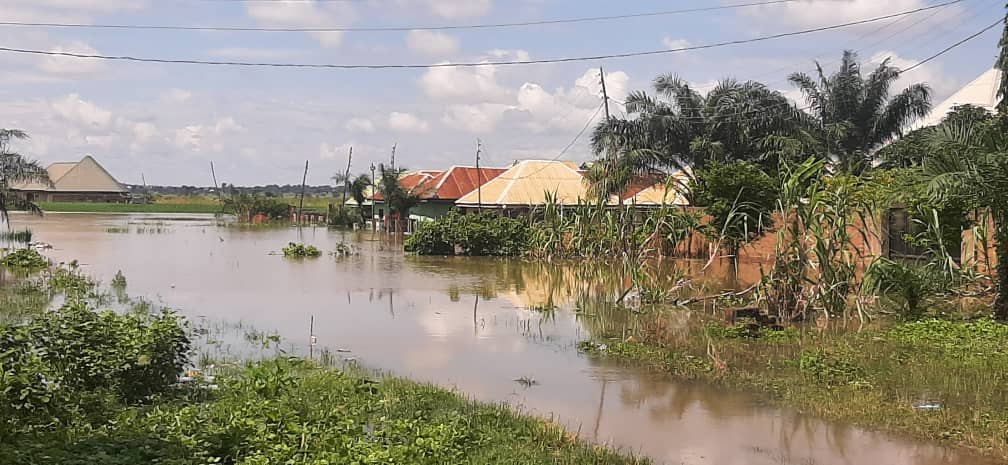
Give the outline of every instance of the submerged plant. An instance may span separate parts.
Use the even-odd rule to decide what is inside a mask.
[[[18,270],[33,271],[39,270],[49,266],[50,260],[33,249],[29,248],[27,249],[19,249],[6,255],[0,259],[0,265],[10,269]]]
[[[22,230],[6,231],[0,232],[0,241],[6,241],[27,244],[32,241],[33,234],[31,230],[26,228]]]
[[[307,245],[300,243],[294,243],[292,242],[282,249],[284,257],[301,258],[309,258],[318,257],[321,255],[321,251],[313,245]]]

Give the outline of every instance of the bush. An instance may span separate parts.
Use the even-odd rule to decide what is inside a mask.
[[[33,249],[19,249],[3,257],[0,261],[0,265],[11,269],[26,270],[38,270],[47,267],[50,263],[48,259]]]
[[[83,417],[110,414],[107,405],[115,402],[134,403],[166,391],[178,378],[188,360],[190,345],[181,317],[169,311],[157,315],[135,314],[120,315],[110,311],[98,313],[78,301],[67,304],[57,311],[46,312],[26,323],[0,327],[0,437],[19,432],[27,432],[70,424]]]
[[[405,242],[406,250],[422,255],[454,255],[487,256],[516,256],[525,252],[529,239],[529,229],[525,221],[500,216],[490,212],[478,214],[462,214],[455,209],[444,216],[434,221],[422,223],[417,229]]]
[[[314,246],[290,242],[283,250],[284,257],[292,257],[296,258],[305,257],[318,257],[321,255],[321,251]]]
[[[721,235],[734,254],[744,245],[757,239],[773,227],[771,213],[778,199],[779,187],[777,182],[753,163],[740,161],[729,163],[710,163],[697,173],[696,180],[691,182],[690,189],[695,198],[697,205],[704,207],[706,212],[713,218],[712,224],[714,231]]]

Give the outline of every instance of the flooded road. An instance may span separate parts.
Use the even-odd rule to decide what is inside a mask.
[[[403,256],[400,247],[371,234],[309,229],[245,229],[219,226],[212,216],[49,214],[44,218],[13,217],[16,228],[31,227],[37,240],[55,245],[47,254],[56,261],[78,260],[86,272],[107,283],[120,269],[127,279],[129,295],[146,297],[197,319],[237,322],[277,333],[306,354],[312,316],[319,346],[359,360],[366,366],[456,389],[484,401],[505,401],[527,412],[557,419],[587,438],[652,457],[658,463],[738,465],[785,464],[854,464],[921,465],[989,463],[956,451],[813,419],[767,405],[751,397],[592,359],[577,353],[576,342],[589,338],[598,325],[631,325],[627,318],[604,321],[580,317],[593,294],[608,295],[623,284],[607,266],[589,263],[547,264],[484,258],[432,258]],[[291,241],[302,241],[332,251],[339,242],[353,243],[361,249],[358,256],[297,261],[273,254]],[[736,287],[752,279],[744,275],[737,282],[721,283],[712,278],[715,287]],[[525,377],[537,382],[528,388],[514,380]]]

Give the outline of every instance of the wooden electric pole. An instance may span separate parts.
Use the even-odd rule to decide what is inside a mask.
[[[306,160],[302,183],[297,219],[298,224],[300,225],[302,220],[303,210],[303,205],[305,193],[306,180],[310,161]]]
[[[344,179],[344,186],[343,192],[342,203],[340,207],[341,211],[344,207],[345,208],[347,193],[351,182],[349,177],[351,166],[353,148],[354,147],[350,146],[349,151],[347,167],[345,172]]]
[[[478,208],[478,212],[482,213],[482,202],[481,195],[482,179],[480,167],[481,141],[477,139],[476,153],[475,158],[475,163],[477,174],[477,190]]]
[[[608,122],[610,118],[609,101],[606,88],[604,71],[602,67],[600,67],[600,72],[601,88],[603,96],[605,113],[606,121]]]
[[[213,161],[211,159],[210,163],[210,167],[215,190],[217,191],[219,203],[222,213],[223,211],[223,200],[222,193],[219,188],[215,173]]]

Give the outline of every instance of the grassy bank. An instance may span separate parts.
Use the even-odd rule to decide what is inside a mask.
[[[671,316],[657,316],[630,336],[617,335],[581,345],[591,355],[636,363],[683,378],[698,379],[763,395],[807,414],[879,430],[909,434],[914,437],[967,447],[1003,459],[1008,459],[1008,393],[1004,388],[1008,375],[1008,326],[984,319],[972,321],[929,320],[880,326],[862,331],[764,331],[758,339],[747,338],[743,330],[712,322],[699,323],[689,329],[670,329]]]
[[[0,464],[211,464],[446,464],[640,464],[647,463],[576,439],[560,425],[517,413],[506,406],[477,403],[448,390],[351,368],[341,369],[293,356],[218,365],[212,378],[196,372],[183,382],[178,376],[191,367],[189,358],[197,348],[191,341],[204,333],[192,328],[177,313],[152,311],[148,303],[116,312],[95,310],[111,301],[88,278],[73,268],[57,268],[53,272],[26,279],[11,288],[1,288],[0,327],[0,444]],[[64,294],[66,303],[57,310],[44,310],[39,297]]]
[[[215,203],[189,203],[165,204],[161,203],[139,204],[117,203],[69,202],[43,202],[38,204],[41,209],[46,212],[77,212],[110,213],[217,213],[221,211],[220,205]]]

